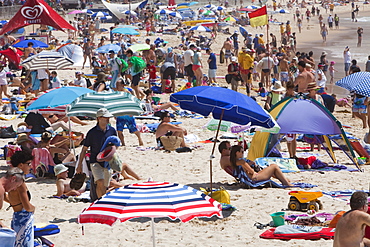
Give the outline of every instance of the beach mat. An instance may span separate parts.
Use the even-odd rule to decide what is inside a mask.
[[[265,168],[270,165],[273,164],[277,164],[282,171],[283,173],[298,172],[300,171],[296,164],[296,160],[294,159],[285,158],[273,157],[260,157],[262,158],[257,158],[255,161],[255,163],[263,168]]]
[[[335,230],[334,228],[321,228],[321,230],[316,232],[304,232],[285,234],[275,234],[275,232],[277,228],[273,228],[267,230],[260,235],[260,238],[269,239],[279,239],[284,240],[297,239],[314,240],[321,239],[325,239],[329,240],[334,238]],[[300,227],[302,226],[298,226],[296,227]]]
[[[354,190],[350,189],[348,190],[330,191],[324,192],[326,191],[322,191],[322,192],[325,196],[330,197],[336,200],[343,201],[349,203],[351,195],[355,192],[357,191],[361,191],[366,193],[370,192],[366,190]],[[368,199],[369,202],[370,198],[370,196]]]

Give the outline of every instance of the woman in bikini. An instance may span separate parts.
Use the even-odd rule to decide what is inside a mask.
[[[173,103],[171,102],[169,102],[158,105],[156,103],[152,98],[153,94],[153,91],[150,89],[148,89],[144,91],[144,92],[146,96],[145,101],[146,103],[150,103],[152,107],[153,111],[157,112],[155,111],[165,110],[169,108],[170,108],[174,111],[178,111],[180,109],[176,107],[175,107]]]
[[[85,64],[87,60],[87,58],[89,58],[90,66],[91,68],[92,66],[91,67],[92,57],[92,53],[93,47],[90,39],[87,39],[87,42],[84,44],[83,49],[83,55],[84,59],[82,67],[83,70],[85,65]]]
[[[202,70],[201,53],[199,48],[197,48],[194,52],[193,58],[193,62],[192,69],[196,78],[196,86],[201,86],[202,80],[203,75]]]
[[[252,167],[256,164],[252,161],[248,160],[244,158],[244,152],[243,147],[242,147],[238,145],[234,145],[231,149],[230,158],[230,162],[234,169],[238,166],[242,166],[243,169],[249,178],[253,181],[259,181],[268,180],[272,177],[276,178],[285,186],[292,186],[292,185],[289,181],[283,174],[279,167],[275,164],[272,164],[262,170],[256,173]]]
[[[26,183],[24,183],[15,190],[8,192],[8,201],[10,205],[14,210],[13,217],[11,224],[11,228],[17,233],[15,246],[30,247],[34,247],[34,230],[33,226],[35,206],[30,203],[31,195],[27,187]],[[25,175],[30,173],[30,167],[33,157],[31,153],[27,151],[16,151],[11,158],[11,164],[13,167],[17,167],[21,169]]]

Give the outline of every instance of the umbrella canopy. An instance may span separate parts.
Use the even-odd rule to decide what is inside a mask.
[[[173,12],[167,9],[161,9],[156,11],[155,10],[155,14],[165,15],[170,13]]]
[[[182,109],[193,111],[205,116],[208,116],[211,112],[215,119],[220,119],[222,111],[224,112],[222,120],[230,121],[238,124],[245,125],[250,122],[253,125],[270,128],[274,126],[271,116],[264,111],[253,99],[245,95],[226,88],[205,86],[200,86],[181,91],[171,95],[170,99],[171,101],[179,104]]]
[[[111,50],[112,50],[116,53],[118,53],[121,49],[122,48],[118,45],[114,44],[109,44],[102,46],[96,49],[96,52],[101,53],[107,53]]]
[[[231,16],[227,17],[223,20],[226,21],[234,22],[238,21],[238,19]]]
[[[122,187],[108,193],[92,204],[81,213],[78,218],[79,223],[98,223],[111,225],[118,220],[122,222],[135,218],[144,217],[156,218],[167,217],[171,218],[172,220],[179,219],[184,223],[196,217],[209,217],[216,215],[222,219],[221,209],[221,205],[216,201],[203,193],[188,186],[184,185],[166,182],[143,182]]]
[[[91,16],[95,18],[96,17],[100,17],[109,16],[109,13],[100,11],[98,12],[97,12],[91,15]]]
[[[91,15],[95,13],[91,10],[89,9],[84,9],[82,10],[81,11],[81,12],[86,14]]]
[[[127,10],[123,12],[123,14],[135,16],[137,16],[137,13],[134,11]]]
[[[70,107],[68,107],[67,112],[67,116],[83,116],[96,117],[96,112],[101,108],[105,108],[109,110],[109,112],[115,116],[132,115],[140,115],[143,111],[141,107],[141,102],[135,97],[132,94],[124,92],[95,92],[91,93],[88,93],[81,96],[71,103]]]
[[[200,25],[196,26],[195,26],[189,29],[191,30],[203,32],[212,32],[210,31],[212,30],[207,27]]]
[[[59,70],[73,65],[74,63],[71,59],[66,57],[60,53],[56,52],[43,51],[39,53],[30,57],[23,61],[20,65],[24,67],[29,70],[47,69],[52,70]]]
[[[69,58],[74,61],[74,66],[82,66],[83,60],[83,48],[80,46],[73,44],[66,44],[61,46],[56,50],[60,53],[65,56]]]
[[[130,50],[132,50],[134,52],[146,50],[149,50],[150,49],[150,45],[144,44],[137,44],[130,46]]]
[[[335,83],[336,85],[344,88],[350,91],[354,91],[356,93],[365,96],[370,97],[370,72],[356,72],[345,77]]]
[[[105,16],[101,17],[97,17],[101,20],[111,20],[112,18],[112,16]]]
[[[20,48],[27,48],[29,43],[32,43],[34,48],[47,48],[48,46],[49,45],[41,41],[32,39],[27,39],[22,41],[21,41],[13,45],[13,47]]]
[[[93,92],[93,90],[87,88],[81,87],[63,87],[56,89],[50,91],[50,92],[46,93],[41,96],[30,105],[27,108],[27,110],[31,110],[44,109],[60,106],[69,104],[73,102],[78,97],[87,93]],[[62,95],[63,97],[60,96]]]
[[[205,8],[217,8],[217,6],[212,4],[208,4],[203,7]]]
[[[209,15],[215,15],[215,12],[211,10],[207,10],[203,12],[202,15],[208,16]]]
[[[117,33],[127,35],[139,35],[139,32],[132,28],[116,28],[112,30],[113,33]]]
[[[0,54],[5,56],[6,57],[17,66],[19,66],[21,59],[22,54],[23,56],[23,52],[20,50],[12,47],[8,47],[10,48],[0,51]]]
[[[139,28],[138,26],[128,25],[120,25],[116,28],[130,28],[136,30],[140,29]]]
[[[182,19],[182,15],[178,12],[173,12],[169,13],[170,16]]]
[[[188,7],[199,3],[197,2],[193,2],[187,3],[189,2],[185,2],[183,3],[177,4],[177,7],[182,6],[187,6]]]
[[[217,6],[211,9],[214,10],[220,11],[225,9],[225,7],[221,6]]]
[[[80,14],[85,13],[83,11],[79,10],[74,10],[68,13],[69,14]]]
[[[283,9],[278,9],[280,10],[275,11],[275,13],[281,13],[285,14],[286,12],[286,14],[291,13],[287,10]]]

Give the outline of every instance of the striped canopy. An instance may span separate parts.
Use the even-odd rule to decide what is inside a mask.
[[[350,91],[353,91],[358,94],[365,96],[370,97],[370,72],[358,72],[351,74],[341,79],[335,83],[336,85],[346,89]]]
[[[109,112],[115,116],[131,115],[135,116],[139,115],[143,112],[140,101],[130,93],[122,92],[113,92],[110,91],[106,92],[97,92],[89,93],[82,95],[75,100],[71,104],[67,109],[67,116],[83,116],[96,117],[97,111],[101,108],[105,108],[109,110]]]
[[[197,190],[185,185],[166,182],[143,182],[122,187],[108,193],[92,204],[81,213],[78,218],[79,223],[98,223],[111,225],[118,220],[122,222],[135,218],[145,217],[156,218],[168,217],[174,220],[179,218],[182,222],[186,222],[196,217],[210,217],[215,215],[222,219],[221,206],[217,201]]]
[[[20,65],[24,67],[29,70],[47,69],[52,70],[59,70],[73,65],[74,64],[73,60],[70,59],[58,52],[43,51],[39,53],[30,57],[23,61]]]

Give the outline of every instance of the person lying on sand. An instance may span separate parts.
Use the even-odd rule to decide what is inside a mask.
[[[258,171],[260,172],[255,172],[255,170],[251,167],[256,164],[252,161],[251,161],[244,159],[244,152],[243,147],[237,145],[233,145],[231,149],[230,156],[230,162],[234,169],[238,166],[242,166],[244,170],[248,176],[251,180],[256,182],[270,179],[272,177],[276,178],[285,186],[293,186],[289,181],[284,175],[280,169],[276,164],[272,164],[262,170]]]
[[[368,208],[368,194],[364,192],[354,192],[351,197],[350,204],[351,210],[345,213],[339,220],[336,226],[333,247],[366,246],[370,246],[370,240],[364,237],[365,227],[370,225],[370,216],[367,212]]]
[[[160,115],[161,122],[158,127],[155,133],[156,137],[156,141],[161,143],[160,137],[165,136],[178,136],[183,138],[183,139],[180,146],[182,147],[186,147],[185,141],[184,140],[184,136],[188,135],[187,134],[187,130],[184,128],[174,125],[170,123],[171,117],[169,113],[167,112],[162,112],[161,117]]]
[[[57,196],[59,197],[63,195],[68,196],[78,196],[85,191],[86,185],[84,182],[83,186],[78,190],[74,190],[70,188],[70,183],[71,179],[69,178],[68,177],[68,168],[62,164],[59,164],[54,167],[54,172],[56,177],[57,177],[56,183],[57,189],[57,193],[53,196]]]

